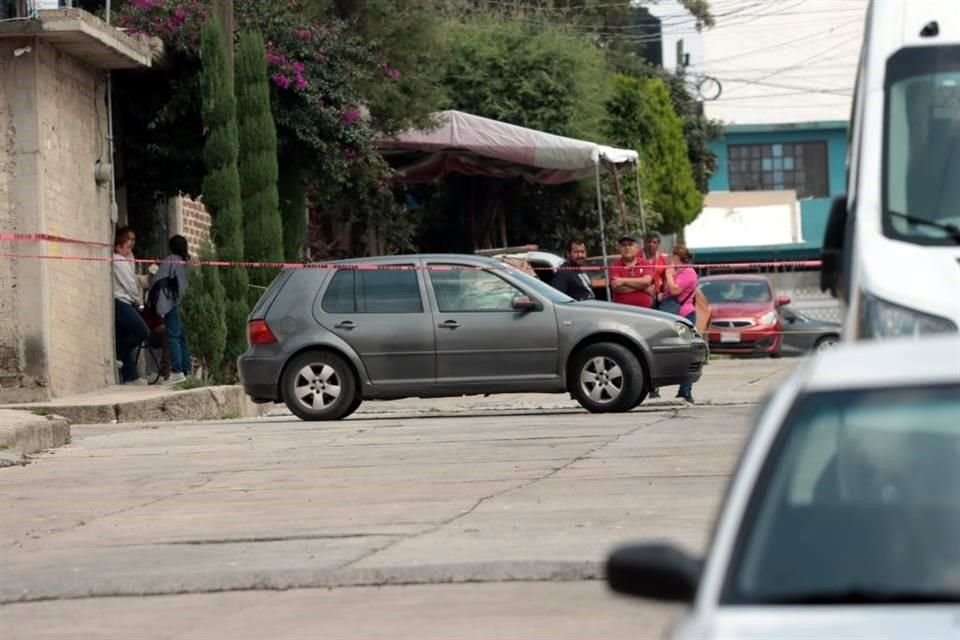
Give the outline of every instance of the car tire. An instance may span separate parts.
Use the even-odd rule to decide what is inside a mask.
[[[592,413],[612,413],[628,411],[637,405],[646,388],[643,368],[635,355],[625,347],[614,343],[598,343],[586,347],[573,357],[569,383],[570,391],[579,404]]]
[[[301,354],[290,361],[286,366],[281,384],[282,397],[287,408],[300,419],[308,421],[329,421],[342,419],[354,411],[360,404],[356,381],[353,371],[343,358],[330,352],[314,351]]]
[[[814,345],[813,350],[817,352],[824,351],[833,348],[839,340],[838,336],[832,335],[824,336],[818,339]]]

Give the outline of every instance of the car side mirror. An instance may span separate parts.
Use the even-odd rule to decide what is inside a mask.
[[[519,311],[532,311],[539,310],[539,304],[526,295],[517,295],[512,300],[512,309]]]
[[[693,603],[702,570],[702,561],[671,545],[660,543],[648,543],[624,547],[614,551],[608,558],[606,566],[606,579],[609,586],[615,592],[626,595],[671,602]]]
[[[784,296],[782,295],[777,298],[777,305],[782,307],[783,306],[789,305],[791,302],[791,298],[788,296]]]
[[[845,194],[835,198],[832,203],[824,233],[821,254],[821,268],[820,285],[821,291],[828,292],[835,298],[843,297],[845,288],[843,269],[846,231],[848,220],[847,200]]]

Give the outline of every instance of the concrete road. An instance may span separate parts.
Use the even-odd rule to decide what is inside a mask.
[[[675,610],[612,596],[600,581],[604,556],[616,544],[643,537],[667,537],[700,550],[758,398],[785,376],[793,362],[745,361],[722,366],[723,374],[697,387],[713,406],[686,408],[662,402],[624,415],[597,416],[562,407],[530,409],[539,399],[500,397],[494,411],[453,401],[386,403],[341,424],[308,424],[281,417],[242,422],[88,426],[74,429],[74,444],[38,457],[29,466],[0,470],[0,627],[7,638],[478,638],[657,637]]]

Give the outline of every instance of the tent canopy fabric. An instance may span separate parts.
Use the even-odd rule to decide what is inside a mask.
[[[434,114],[440,126],[431,130],[412,130],[377,140],[377,147],[388,161],[403,174],[402,181],[412,183],[431,182],[450,173],[491,176],[505,178],[521,176],[531,181],[544,184],[558,184],[594,176],[598,170],[607,171],[609,166],[636,163],[638,159],[637,151],[615,148],[547,133],[453,110]]]

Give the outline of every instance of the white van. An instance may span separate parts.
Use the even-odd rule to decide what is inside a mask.
[[[872,0],[868,9],[852,110],[847,167],[847,194],[834,202],[824,239],[822,287],[845,301],[844,339],[883,338],[904,335],[957,332],[960,325],[960,0]]]

